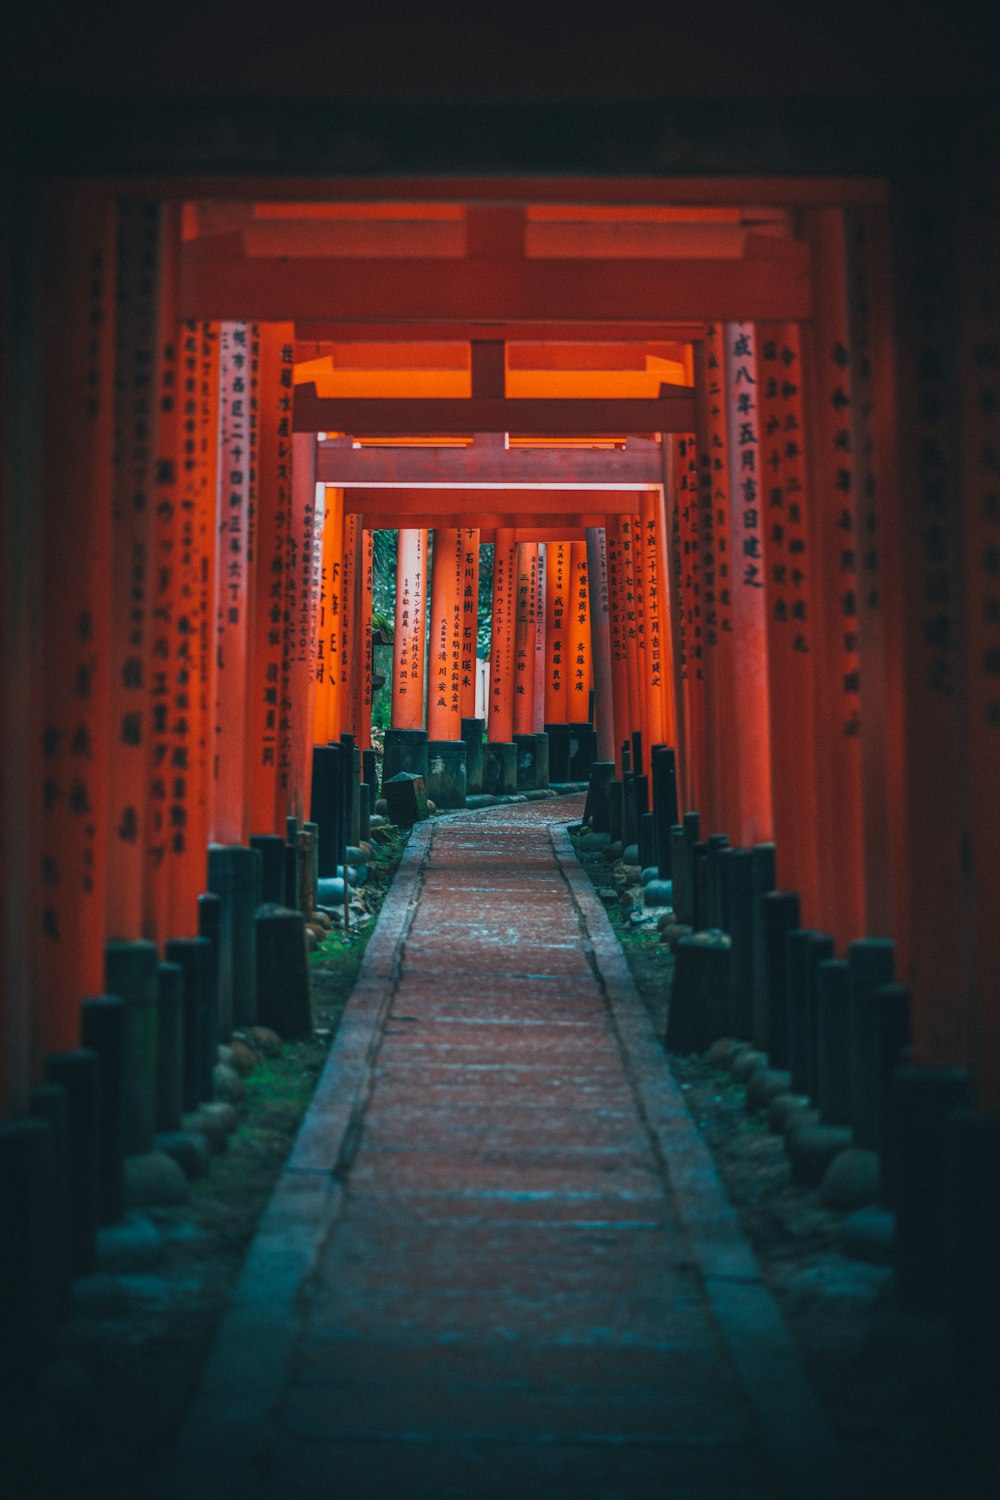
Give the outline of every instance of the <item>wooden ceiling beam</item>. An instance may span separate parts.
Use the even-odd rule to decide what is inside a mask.
[[[319,442],[317,450],[317,481],[353,488],[505,490],[641,490],[663,482],[663,457],[658,441],[629,438],[624,446],[604,449],[543,447],[512,447],[478,442],[463,447],[354,447],[350,438]]]
[[[691,432],[695,426],[695,400],[689,389],[655,399],[610,398],[604,399],[568,398],[563,399],[486,397],[458,398],[360,398],[318,397],[312,383],[296,386],[294,405],[294,430],[298,432],[349,432],[355,435],[385,436],[469,434],[485,432],[533,435],[605,435]]]
[[[558,524],[551,519],[583,513],[631,514],[639,510],[642,492],[637,490],[609,490],[594,491],[527,489],[499,494],[495,491],[407,489],[380,490],[344,487],[345,513],[361,514],[390,513],[400,516],[429,514],[440,518],[435,522],[419,524],[456,525],[477,524],[468,520],[454,518],[501,510],[508,515],[528,516],[539,525]]]

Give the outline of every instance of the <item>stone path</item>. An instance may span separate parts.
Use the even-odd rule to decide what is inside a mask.
[[[778,1316],[668,1070],[602,908],[574,857],[563,825],[581,806],[568,800],[511,805],[422,827],[412,837],[307,1122],[252,1252],[166,1483],[169,1494],[232,1493],[277,1500],[332,1496],[355,1500],[766,1500],[787,1492],[837,1493],[831,1438],[806,1387]]]

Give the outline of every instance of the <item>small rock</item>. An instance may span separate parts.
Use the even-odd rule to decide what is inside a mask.
[[[796,1111],[808,1109],[809,1101],[807,1097],[789,1092],[774,1097],[768,1106],[768,1121],[771,1132],[775,1134],[783,1134],[789,1117]]]
[[[366,860],[365,852],[360,846],[348,845],[345,852],[347,863],[355,866],[364,864]]]
[[[728,1069],[731,1065],[736,1052],[745,1048],[746,1044],[738,1039],[727,1037],[721,1037],[712,1043],[705,1053],[705,1060],[713,1066]]]
[[[618,901],[619,893],[616,889],[611,887],[598,887],[596,893],[598,898],[607,904],[613,904]]]
[[[639,865],[639,850],[637,844],[633,843],[623,848],[622,857],[623,863],[635,866],[638,871]]]
[[[383,814],[374,812],[369,816],[369,830],[378,829],[385,826],[386,820]]]
[[[324,907],[335,908],[343,904],[344,896],[344,882],[342,877],[324,877],[318,881],[318,898]]]
[[[644,885],[643,898],[645,906],[659,908],[672,908],[673,896],[673,885],[671,880],[662,880],[655,876]]]
[[[735,1054],[730,1065],[731,1074],[736,1081],[745,1084],[757,1070],[766,1067],[767,1061],[767,1055],[750,1047],[746,1047]]]
[[[629,884],[640,883],[641,871],[639,865],[623,859],[623,872]]]
[[[387,821],[388,804],[385,798],[381,797],[376,800],[374,817],[381,820],[374,825],[377,827],[384,826]]]
[[[127,1207],[138,1208],[183,1204],[188,1200],[189,1192],[187,1180],[180,1166],[171,1156],[159,1151],[125,1157],[124,1165],[124,1202]]]
[[[842,1210],[860,1209],[878,1203],[881,1179],[879,1157],[876,1151],[853,1147],[842,1151],[831,1163],[823,1179],[821,1197],[826,1206]]]
[[[263,1026],[255,1026],[247,1030],[246,1037],[263,1057],[274,1058],[280,1055],[283,1044],[279,1035],[273,1029]]]
[[[585,852],[600,852],[608,849],[611,842],[610,835],[602,832],[588,832],[580,839],[579,848]]]
[[[323,929],[329,929],[332,924],[329,916],[324,910],[318,909],[310,914],[309,921],[311,924],[316,925]]]
[[[850,1146],[853,1138],[852,1132],[848,1127],[825,1126],[817,1123],[799,1123],[785,1130],[785,1147],[789,1160],[793,1182],[805,1186],[819,1186],[835,1157]]]
[[[228,1064],[242,1077],[248,1076],[257,1065],[258,1059],[256,1052],[245,1041],[237,1039],[232,1042],[230,1049],[232,1056],[232,1061]]]
[[[689,925],[677,923],[672,917],[660,931],[661,942],[669,945],[675,953],[679,940],[693,935],[693,930]]]
[[[234,1105],[220,1101],[203,1103],[197,1111],[183,1117],[182,1124],[185,1133],[201,1133],[207,1140],[210,1151],[214,1154],[222,1152],[226,1147],[229,1135],[239,1121]]]
[[[210,1169],[210,1151],[207,1139],[201,1132],[172,1132],[155,1136],[156,1149],[165,1153],[176,1161],[189,1180],[206,1176]]]
[[[239,1103],[244,1097],[245,1089],[242,1079],[238,1073],[232,1068],[220,1063],[213,1069],[213,1092],[218,1099],[231,1103]]]
[[[641,872],[640,877],[641,882],[645,887],[651,881],[659,878],[659,871],[656,865],[644,868]]]
[[[129,1212],[119,1222],[99,1229],[97,1235],[97,1266],[106,1277],[131,1271],[144,1269],[157,1263],[162,1258],[164,1247],[163,1234],[143,1212]],[[104,1277],[84,1278],[97,1281]]]
[[[429,796],[426,800],[426,807],[428,814],[436,814],[438,810],[434,801]]]
[[[620,841],[607,844],[606,849],[607,858],[611,861],[617,860],[621,856],[623,847]]]
[[[783,1070],[775,1070],[764,1067],[754,1072],[747,1082],[747,1108],[752,1112],[767,1109],[773,1099],[779,1096],[790,1092],[790,1074]]]
[[[888,1209],[875,1206],[868,1206],[848,1215],[839,1226],[837,1237],[838,1248],[843,1255],[875,1265],[888,1266],[893,1265],[896,1227],[895,1217]]]
[[[314,928],[305,925],[304,930],[307,952],[312,953],[318,950],[320,940]]]

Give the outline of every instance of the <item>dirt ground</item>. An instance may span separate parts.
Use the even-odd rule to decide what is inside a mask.
[[[239,1126],[207,1177],[193,1181],[188,1204],[145,1211],[162,1238],[162,1251],[154,1265],[129,1274],[91,1278],[59,1333],[53,1355],[28,1397],[7,1410],[14,1415],[3,1444],[12,1500],[142,1500],[151,1493],[163,1455],[178,1431],[249,1244],[316,1083],[373,923],[348,938],[332,932],[311,957],[316,1034],[311,1041],[286,1044],[277,1057],[260,1057],[246,1079]],[[852,1474],[852,1500],[939,1500],[997,1500],[1000,1490],[978,1459],[972,1464],[968,1414],[955,1390],[943,1321],[905,1317],[893,1308],[890,1271],[840,1256],[834,1240],[841,1215],[822,1206],[818,1191],[792,1185],[781,1139],[768,1131],[765,1118],[747,1115],[743,1088],[701,1057],[670,1057],[671,1066],[706,1140],[803,1359],[810,1380],[831,1414]],[[635,890],[601,855],[583,855],[583,863],[605,903],[657,1032],[663,1035],[674,959],[652,923],[634,921]],[[402,850],[397,840],[375,859],[364,902],[375,915]]]

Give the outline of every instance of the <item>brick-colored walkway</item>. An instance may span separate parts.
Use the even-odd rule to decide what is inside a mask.
[[[813,1475],[827,1440],[776,1317],[627,977],[618,947],[560,829],[579,806],[564,801],[515,805],[439,823],[415,835],[308,1123],[253,1253],[177,1459],[212,1492],[243,1465],[238,1492],[283,1500],[325,1496],[362,1500],[769,1500]]]

